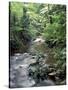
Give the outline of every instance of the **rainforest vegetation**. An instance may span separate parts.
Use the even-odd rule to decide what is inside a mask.
[[[9,40],[10,46],[10,56],[12,56],[16,53],[30,53],[33,57],[34,55],[33,59],[36,55],[36,58],[37,62],[29,65],[29,76],[31,76],[37,83],[48,78],[49,78],[54,81],[56,85],[59,85],[66,84],[66,6],[64,5],[49,4],[37,3],[30,3],[14,2],[10,2],[9,5],[9,32],[10,36]],[[47,62],[42,64],[40,60],[41,56],[42,57],[44,61],[46,59],[44,58],[46,55],[44,54],[47,54],[48,62]],[[38,43],[44,43],[40,45],[42,46],[36,45],[37,44]],[[43,64],[45,65],[48,64],[48,66],[47,67],[43,67]],[[37,41],[38,38],[41,38],[42,40]],[[34,67],[37,69],[32,69],[32,67]],[[35,45],[34,46],[34,42],[36,42]],[[45,42],[42,42],[43,41]],[[50,58],[51,57],[53,58]]]

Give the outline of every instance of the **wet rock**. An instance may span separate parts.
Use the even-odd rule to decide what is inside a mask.
[[[37,84],[37,86],[50,86],[55,85],[53,81],[49,80],[45,80]]]
[[[64,70],[57,70],[57,76],[62,80],[64,80],[66,77],[66,72],[65,74]]]
[[[30,58],[25,58],[24,61],[24,63],[29,65],[32,64],[36,63],[36,59],[32,59],[29,57]]]
[[[44,68],[49,68],[49,65],[45,64],[41,67]]]
[[[32,59],[36,59],[38,57],[36,56],[32,56]]]
[[[29,53],[25,53],[22,55],[26,58],[29,57]]]
[[[61,82],[60,81],[60,85],[66,85],[66,80],[65,80]]]
[[[55,70],[55,68],[49,68],[49,72],[54,72]]]
[[[58,81],[59,81],[59,77],[55,76],[55,80]]]
[[[14,56],[20,56],[22,54],[18,53],[15,53]]]
[[[29,53],[25,53],[23,54],[17,55],[17,59],[20,60],[24,60],[26,58],[30,57]]]
[[[47,74],[50,76],[55,76],[56,74],[56,72],[52,72],[52,73]]]
[[[48,76],[51,80],[55,81],[56,79],[55,80],[56,72],[51,72],[53,73],[49,73]]]

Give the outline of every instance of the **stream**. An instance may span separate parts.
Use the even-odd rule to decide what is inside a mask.
[[[45,80],[38,83],[36,83],[36,82],[33,78],[29,76],[29,65],[32,64],[36,63],[37,60],[35,59],[37,58],[36,55],[33,55],[40,52],[45,54],[45,57],[43,61],[45,65],[46,65],[50,64],[54,62],[53,59],[52,55],[49,54],[51,54],[51,50],[49,48],[48,49],[46,45],[42,44],[41,43],[41,42],[36,43],[38,42],[33,42],[31,46],[30,47],[28,52],[21,54],[23,53],[16,53],[12,56],[10,56],[10,63],[9,74],[10,72],[9,80],[10,88],[18,88],[29,87],[46,86],[55,85],[55,84],[52,80],[48,79],[45,79]]]

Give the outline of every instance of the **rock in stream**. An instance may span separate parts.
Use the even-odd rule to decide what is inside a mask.
[[[17,88],[28,87],[39,86],[43,86],[54,85],[54,83],[50,80],[45,80],[41,82],[37,83],[35,81],[32,77],[29,76],[29,68],[30,64],[32,64],[36,63],[36,56],[32,56],[32,55],[28,53],[20,54],[18,53],[13,56],[10,56],[10,77],[9,75],[10,79],[9,82],[10,80],[9,84],[10,82],[10,88]]]
[[[28,73],[28,66],[32,63],[36,62],[36,60],[31,58],[33,57],[27,53],[23,53],[25,54],[15,54],[15,55],[10,57],[10,88],[18,87],[16,88],[23,87],[30,87],[34,85],[35,85],[35,81],[30,77],[28,75],[29,71]]]

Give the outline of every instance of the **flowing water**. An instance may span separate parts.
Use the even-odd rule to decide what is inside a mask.
[[[28,53],[22,53],[24,54],[18,53],[17,53],[12,56],[10,56],[10,74],[9,78],[10,76],[9,84],[10,82],[10,87],[13,88],[29,87],[38,86],[44,86],[55,85],[54,82],[48,79],[48,80],[41,81],[40,83],[36,84],[35,80],[31,77],[29,75],[29,70],[28,69],[30,64],[36,63],[36,58],[34,54],[33,56],[33,53],[37,53],[41,52],[45,54],[47,56],[44,58],[45,64],[53,63],[53,61],[54,63],[53,58],[51,54],[51,50],[49,48],[48,49],[46,45],[42,44],[36,44],[38,43],[35,44],[33,43],[30,48]]]

